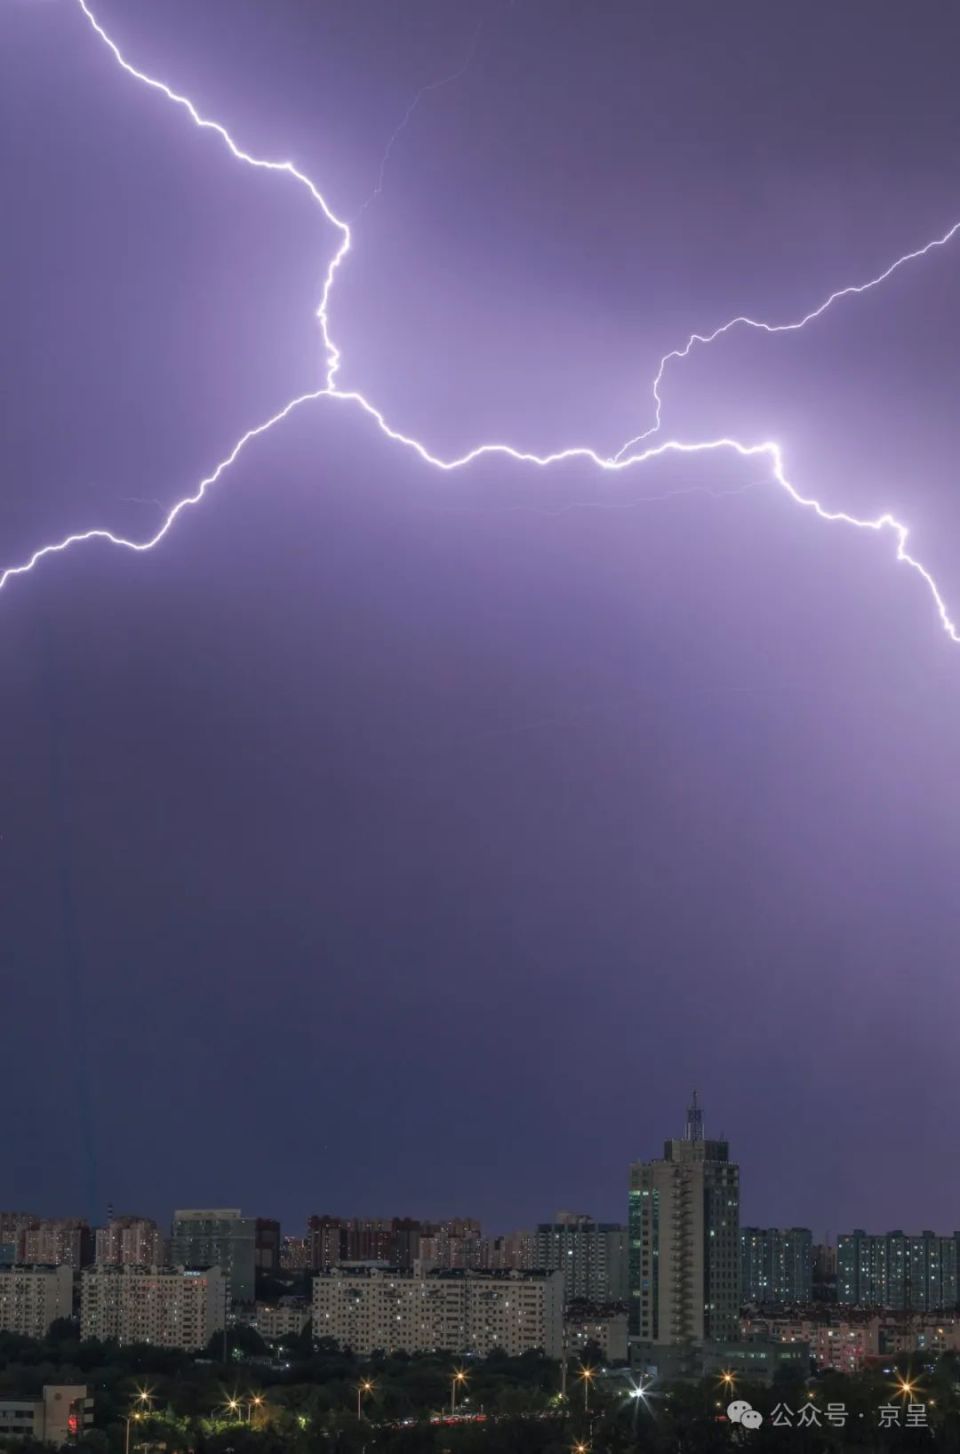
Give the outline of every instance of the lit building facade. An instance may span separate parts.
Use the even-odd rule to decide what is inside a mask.
[[[253,1303],[255,1296],[255,1283],[257,1236],[257,1219],[243,1216],[239,1209],[192,1209],[175,1211],[170,1242],[170,1260],[174,1265],[194,1269],[220,1267],[228,1281],[231,1301],[241,1303]]]
[[[311,1243],[309,1238],[286,1236],[282,1238],[280,1250],[280,1268],[286,1271],[304,1271],[313,1269]]]
[[[204,1351],[212,1336],[225,1328],[228,1285],[224,1272],[214,1266],[204,1271],[164,1268],[103,1267],[86,1270],[81,1276],[81,1337],[116,1340],[123,1344],[147,1343],[154,1346],[196,1352]]]
[[[307,1226],[307,1238],[310,1249],[310,1267],[317,1272],[341,1264],[367,1261],[380,1262],[411,1270],[421,1257],[421,1240],[424,1234],[441,1232],[446,1224],[427,1224],[411,1218],[387,1218],[339,1217],[326,1214],[310,1216]]]
[[[0,1268],[0,1331],[37,1339],[43,1339],[54,1321],[73,1316],[74,1273],[70,1267],[62,1265],[58,1267],[35,1267],[18,1266]]]
[[[605,1363],[625,1362],[628,1355],[628,1321],[626,1311],[616,1303],[607,1306],[576,1303],[567,1306],[564,1325],[566,1356],[582,1359],[594,1348],[598,1349]]]
[[[599,1303],[627,1300],[628,1291],[628,1237],[626,1228],[618,1224],[596,1222],[586,1215],[558,1213],[556,1221],[538,1225],[530,1240],[531,1265],[536,1268],[559,1270],[563,1273],[566,1301],[581,1300]]]
[[[112,1266],[132,1266],[151,1267],[166,1264],[166,1252],[164,1239],[155,1221],[151,1219],[133,1216],[117,1216],[111,1218],[107,1226],[96,1230],[95,1239],[95,1261],[97,1265]]]
[[[496,1237],[481,1238],[478,1250],[478,1267],[488,1270],[530,1269],[533,1265],[532,1248],[533,1233],[527,1231],[520,1231]]]
[[[28,1228],[37,1224],[39,1219],[33,1214],[13,1211],[0,1211],[0,1265],[11,1265],[23,1261],[23,1235]]]
[[[254,1325],[258,1333],[268,1342],[276,1342],[302,1333],[311,1319],[311,1306],[306,1300],[293,1297],[287,1297],[274,1304],[257,1302],[255,1309]]]
[[[71,1218],[37,1219],[21,1232],[16,1261],[25,1264],[36,1265],[67,1266],[77,1270],[91,1262],[93,1257],[93,1237],[89,1225],[81,1219]]]
[[[563,1278],[559,1272],[410,1271],[380,1266],[341,1265],[313,1278],[313,1337],[329,1337],[363,1357],[383,1348],[387,1353],[444,1350],[452,1353],[484,1355],[499,1347],[514,1357],[538,1347],[554,1358],[561,1356],[563,1341]]]
[[[860,1228],[837,1238],[837,1303],[851,1306],[928,1311],[955,1309],[960,1297],[960,1232],[944,1237],[927,1230],[917,1235],[908,1235],[899,1230],[879,1235],[868,1234]]]
[[[767,1228],[747,1227],[740,1230],[741,1266],[741,1298],[744,1303],[769,1304],[794,1304],[810,1302],[812,1296],[813,1276],[813,1243],[811,1230],[804,1228]]]
[[[704,1139],[702,1113],[695,1092],[683,1138],[665,1142],[663,1159],[633,1164],[630,1176],[629,1231],[631,1334],[651,1344],[678,1345],[736,1338],[740,1308],[739,1167],[729,1161],[729,1143]]]
[[[925,1354],[932,1360],[945,1352],[960,1352],[960,1322],[955,1316],[932,1320],[927,1315],[907,1312],[889,1313],[849,1311],[846,1315],[838,1309],[835,1313],[746,1314],[743,1321],[743,1336],[747,1339],[770,1339],[778,1342],[808,1346],[818,1368],[856,1374],[871,1362],[905,1353]]]
[[[94,1417],[94,1401],[86,1385],[45,1385],[39,1397],[19,1400],[0,1400],[0,1439],[12,1437],[31,1440],[59,1448],[66,1444],[78,1441],[92,1425]]]
[[[457,1218],[439,1223],[422,1223],[419,1244],[419,1258],[422,1266],[449,1269],[477,1267],[481,1265],[483,1242],[480,1223],[474,1219]]]

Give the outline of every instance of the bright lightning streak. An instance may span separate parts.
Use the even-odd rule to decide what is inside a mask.
[[[673,361],[686,359],[697,344],[708,345],[735,328],[742,326],[769,334],[778,334],[798,331],[819,318],[836,302],[845,298],[866,293],[883,283],[904,265],[923,258],[931,252],[950,243],[960,230],[959,220],[943,234],[922,246],[899,257],[881,272],[862,284],[846,286],[831,293],[824,301],[797,320],[779,324],[772,324],[741,315],[729,320],[708,334],[692,333],[682,348],[671,351],[662,356],[652,386],[652,392],[655,403],[655,422],[647,431],[627,441],[618,453],[617,459],[635,445],[657,433],[661,427],[662,407],[661,387],[667,367]]]
[[[326,384],[331,389],[340,363],[340,352],[330,337],[328,322],[328,303],[337,272],[351,245],[351,232],[347,223],[337,217],[313,182],[289,161],[278,162],[255,157],[241,148],[222,124],[201,115],[191,101],[167,85],[134,67],[124,56],[117,45],[96,19],[86,0],[77,0],[80,9],[94,32],[109,50],[120,67],[129,75],[183,109],[198,128],[211,131],[218,135],[235,158],[257,169],[287,174],[308,192],[313,202],[319,206],[325,218],[340,234],[341,240],[326,270],[320,302],[316,311],[327,357]],[[260,433],[277,420],[272,420],[255,432]],[[233,461],[231,456],[221,467]],[[276,419],[284,417],[282,412]]]
[[[73,545],[92,540],[101,539],[137,552],[149,551],[161,541],[182,511],[201,502],[207,491],[233,463],[251,440],[263,434],[289,415],[300,405],[318,398],[328,391],[320,390],[300,396],[290,401],[278,412],[240,437],[228,455],[218,463],[212,472],[198,483],[193,493],[181,499],[171,508],[159,530],[151,537],[143,541],[133,541],[117,535],[103,527],[69,535],[59,542],[40,547],[21,565],[6,568],[0,575],[0,590],[11,578],[29,573],[39,561],[47,556],[62,553]]]
[[[942,236],[895,260],[886,270],[864,284],[840,288],[798,321],[774,325],[744,317],[736,317],[707,335],[692,334],[684,347],[662,357],[652,388],[657,414],[651,430],[629,442],[613,457],[604,456],[587,447],[572,447],[544,455],[521,451],[505,443],[485,443],[449,460],[433,454],[422,442],[391,427],[382,412],[359,392],[340,390],[335,383],[342,356],[329,331],[328,308],[338,269],[352,246],[351,228],[334,212],[313,182],[289,161],[276,162],[255,157],[241,148],[223,125],[203,116],[188,98],[133,66],[94,16],[86,0],[76,0],[89,25],[126,73],[184,110],[196,127],[218,134],[234,158],[258,169],[287,174],[303,187],[341,238],[325,273],[320,302],[316,311],[327,360],[324,387],[298,396],[265,421],[243,434],[230,451],[192,492],[172,506],[159,530],[146,541],[132,541],[101,528],[69,535],[60,541],[40,548],[25,562],[0,572],[0,590],[13,577],[29,573],[45,557],[85,541],[99,539],[137,551],[149,551],[161,541],[182,511],[200,502],[210,486],[217,482],[251,440],[265,434],[301,405],[325,397],[357,405],[390,440],[416,453],[425,463],[444,471],[458,470],[485,456],[498,456],[544,468],[564,461],[585,460],[605,471],[619,471],[672,454],[690,455],[731,450],[743,459],[766,458],[773,478],[796,504],[813,511],[821,520],[894,536],[897,559],[919,574],[933,599],[943,630],[960,645],[960,635],[932,574],[907,549],[909,529],[887,512],[873,519],[860,519],[842,511],[827,510],[816,498],[804,496],[787,478],[780,446],[772,440],[750,445],[732,438],[688,442],[670,439],[631,453],[632,448],[659,430],[662,409],[661,384],[670,360],[686,358],[697,343],[707,345],[740,324],[769,333],[797,331],[822,315],[837,300],[875,288],[903,265],[949,243],[960,229],[960,221]]]

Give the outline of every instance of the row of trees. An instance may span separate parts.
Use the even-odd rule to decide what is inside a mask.
[[[715,1450],[793,1451],[930,1449],[960,1454],[960,1364],[951,1354],[924,1368],[901,1359],[898,1373],[830,1374],[812,1381],[790,1373],[770,1389],[709,1379],[697,1385],[650,1386],[639,1399],[629,1374],[593,1378],[586,1393],[570,1368],[570,1398],[561,1400],[561,1366],[535,1352],[514,1359],[501,1352],[464,1364],[465,1380],[456,1387],[460,1411],[485,1414],[483,1422],[446,1422],[456,1363],[446,1355],[385,1355],[362,1361],[328,1341],[304,1350],[285,1367],[234,1349],[229,1361],[175,1352],[80,1341],[74,1324],[62,1323],[42,1343],[0,1334],[0,1398],[38,1393],[44,1383],[86,1383],[95,1396],[95,1427],[84,1436],[78,1454],[128,1454],[171,1454],[415,1454],[628,1454],[708,1454]],[[744,1399],[765,1416],[756,1430],[729,1423],[724,1412],[733,1397]],[[907,1427],[906,1418],[881,1428],[878,1410],[892,1406],[906,1413],[908,1403],[924,1405],[927,1427]],[[844,1406],[844,1424],[826,1419],[827,1405]],[[792,1422],[772,1421],[777,1407],[793,1410]],[[808,1405],[820,1413],[797,1422],[798,1411]],[[18,1454],[40,1454],[21,1443],[9,1445]]]

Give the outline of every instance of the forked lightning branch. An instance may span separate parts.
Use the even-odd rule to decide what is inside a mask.
[[[693,333],[683,346],[661,357],[651,387],[654,421],[647,431],[631,439],[615,455],[604,455],[585,445],[541,455],[498,441],[481,443],[460,456],[444,457],[434,453],[428,445],[392,426],[379,408],[360,391],[340,389],[337,382],[342,354],[330,330],[330,313],[337,277],[352,248],[352,229],[336,213],[314,182],[290,162],[261,159],[239,145],[224,125],[203,115],[190,99],[131,63],[99,22],[86,0],[76,1],[92,33],[126,75],[181,109],[195,127],[215,135],[236,161],[253,168],[274,172],[306,190],[337,238],[328,263],[316,315],[324,346],[326,365],[323,379],[316,389],[297,396],[265,420],[246,430],[217,465],[169,509],[159,529],[150,537],[135,541],[98,526],[40,546],[24,561],[0,571],[0,588],[31,571],[43,560],[85,542],[100,540],[135,551],[149,551],[161,542],[184,510],[200,503],[209,488],[219,480],[251,442],[280,425],[293,411],[322,399],[353,406],[367,415],[384,435],[434,469],[451,472],[465,468],[483,456],[500,456],[531,467],[548,468],[562,461],[581,460],[602,471],[617,472],[638,468],[669,455],[734,454],[743,459],[765,459],[771,479],[798,506],[814,512],[820,519],[891,537],[897,559],[921,579],[933,600],[941,626],[953,642],[960,644],[960,635],[933,574],[908,550],[908,527],[889,512],[868,519],[825,507],[816,497],[803,493],[787,476],[783,447],[774,440],[748,442],[725,436],[700,440],[661,439],[662,389],[669,364],[683,362],[695,347],[709,345],[736,327],[770,333],[795,332],[815,322],[834,304],[878,287],[897,270],[950,243],[960,230],[960,220],[942,235],[901,256],[868,281],[839,288],[796,321],[774,324],[740,315],[707,333]]]

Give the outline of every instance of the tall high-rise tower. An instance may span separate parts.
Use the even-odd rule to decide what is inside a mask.
[[[663,1159],[632,1164],[630,1172],[629,1232],[630,1242],[630,1325],[632,1335],[653,1343],[678,1345],[738,1337],[739,1316],[739,1167],[730,1162],[727,1141],[705,1139],[702,1110],[696,1090],[689,1106],[684,1137],[665,1142]]]

